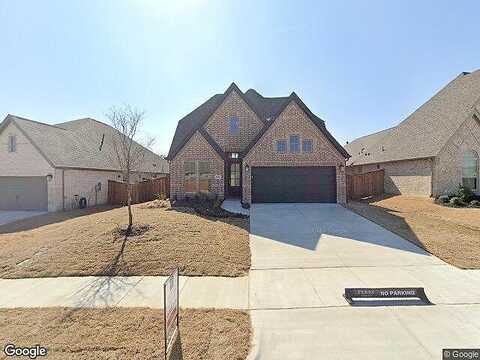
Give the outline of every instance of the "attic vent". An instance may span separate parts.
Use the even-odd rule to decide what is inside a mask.
[[[381,149],[383,153],[385,150],[384,146],[383,145]]]
[[[99,151],[101,151],[104,143],[105,134],[102,134],[101,145],[100,143]]]
[[[158,165],[155,163],[152,164],[154,168],[155,167]]]

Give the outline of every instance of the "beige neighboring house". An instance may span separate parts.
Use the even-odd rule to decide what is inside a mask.
[[[220,198],[231,197],[240,199],[244,204],[267,202],[313,202],[346,203],[345,165],[348,154],[327,130],[324,121],[314,114],[309,109],[295,93],[284,97],[264,97],[251,88],[244,93],[233,83],[224,93],[215,95],[179,121],[168,156],[170,167],[171,198],[181,199],[203,192],[213,193]]]
[[[80,198],[86,198],[88,207],[107,203],[108,187],[108,180],[123,181],[123,176],[116,164],[111,138],[115,131],[112,127],[93,119],[88,118],[52,125],[45,124],[9,114],[0,125],[0,210],[34,210],[55,211],[72,209],[76,207]],[[164,176],[168,173],[168,164],[162,157],[146,149],[142,167],[136,170],[134,181]]]
[[[400,194],[426,196],[435,196],[457,192],[460,185],[467,186],[480,195],[479,174],[480,132],[480,70],[471,73],[463,72],[443,88],[429,100],[397,126],[369,135],[357,139],[345,146],[351,157],[347,163],[347,173],[363,173],[379,169],[385,169],[385,192],[389,194]]]

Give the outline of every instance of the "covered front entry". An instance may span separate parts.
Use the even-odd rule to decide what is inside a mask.
[[[283,202],[298,203],[307,203],[311,202],[328,203],[336,203],[336,171],[335,167],[252,167],[252,203],[279,203]]]
[[[227,197],[241,197],[242,179],[242,160],[239,153],[228,153],[228,158],[225,163],[226,167],[225,172],[226,176],[225,189],[225,193]]]
[[[40,176],[38,177],[0,177],[0,210],[48,210],[48,201],[47,180],[45,176]]]

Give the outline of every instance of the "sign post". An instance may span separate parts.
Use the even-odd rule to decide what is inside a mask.
[[[178,335],[179,323],[179,271],[178,266],[173,273],[168,277],[164,284],[164,330],[165,352],[165,360],[166,360],[169,352],[175,341],[176,336]]]

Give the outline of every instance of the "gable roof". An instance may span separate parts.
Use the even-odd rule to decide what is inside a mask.
[[[359,138],[344,146],[352,156],[347,165],[354,165],[422,158],[436,157],[455,132],[468,117],[473,116],[473,111],[480,98],[480,70],[470,73],[462,73],[443,88],[424,104],[398,125],[392,128]]]
[[[117,131],[110,126],[90,118],[81,119],[54,125],[47,124],[9,114],[0,126],[0,132],[12,121],[53,167],[60,167],[119,171],[119,167],[115,166],[116,160],[114,149],[111,139]],[[145,159],[139,169],[134,169],[137,171],[159,173],[168,173],[168,164],[166,160],[147,149],[145,153]],[[103,144],[100,148],[103,137]]]
[[[346,157],[350,157],[347,152],[333,137],[326,129],[324,121],[310,111],[308,108],[294,92],[290,96],[284,97],[264,97],[252,88],[243,93],[233,82],[224,94],[216,94],[189,114],[179,121],[170,149],[167,159],[173,159],[190,138],[197,130],[201,130],[203,126],[222,103],[231,91],[235,90],[255,113],[264,124],[262,129],[244,151],[245,156],[290,102],[294,100],[332,143],[339,152]],[[225,156],[216,142],[204,131],[199,131],[221,156]]]

